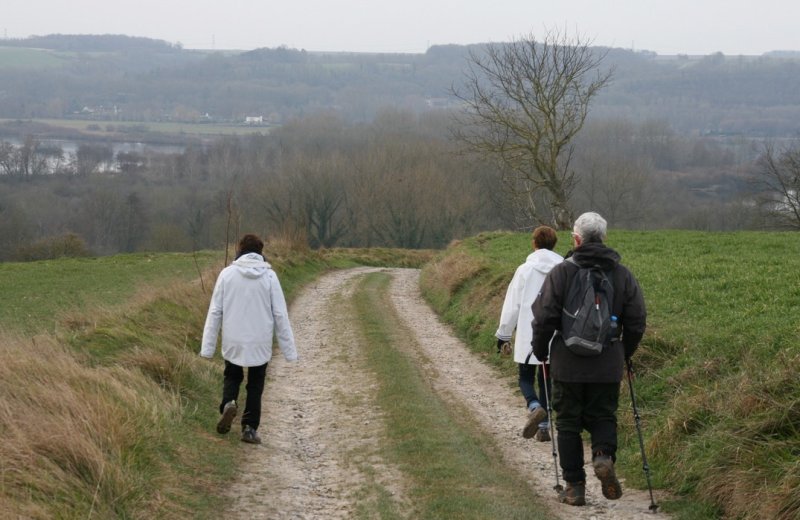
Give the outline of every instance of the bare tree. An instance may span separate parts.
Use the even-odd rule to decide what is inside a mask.
[[[466,104],[467,115],[459,119],[459,126],[453,133],[472,150],[484,158],[497,160],[501,169],[503,186],[512,202],[525,208],[524,218],[553,224],[562,229],[569,227],[574,219],[570,199],[577,180],[570,164],[573,152],[572,140],[584,124],[591,101],[610,80],[613,70],[601,71],[599,65],[607,53],[590,48],[591,42],[579,36],[573,37],[559,31],[546,31],[543,40],[537,42],[532,34],[505,44],[489,44],[484,52],[471,51],[463,89],[452,92]]]
[[[21,145],[16,147],[10,143],[4,142],[0,143],[0,173],[25,178],[50,173],[49,162],[53,162],[55,168],[63,157],[63,151],[58,147],[44,145],[35,137],[27,135]]]
[[[648,215],[648,208],[654,200],[647,175],[652,171],[652,166],[645,159],[636,159],[599,153],[581,172],[581,190],[588,209],[601,212],[614,226],[637,227]]]
[[[0,141],[0,174],[11,176],[17,173],[17,155],[16,148],[11,143],[4,141]]]
[[[78,148],[73,157],[73,163],[76,174],[81,175],[88,175],[99,171],[109,166],[113,160],[114,154],[112,147],[108,144],[96,143],[82,143]]]
[[[757,161],[757,166],[753,180],[759,192],[758,201],[760,206],[775,222],[780,227],[800,230],[800,145],[796,144],[778,152],[772,144],[767,144],[763,153]]]
[[[604,215],[614,227],[642,227],[651,215],[656,202],[656,194],[652,183],[654,168],[652,159],[640,140],[639,127],[626,120],[615,119],[600,120],[596,119],[586,125],[576,140],[575,168],[580,179],[580,185],[575,189],[574,206],[577,211],[597,211]]]
[[[334,247],[351,232],[353,224],[353,212],[348,199],[350,166],[348,160],[338,152],[315,155],[311,152],[307,156],[299,154],[288,156],[276,175],[263,188],[264,195],[261,199],[261,210],[266,216],[271,228],[286,233],[295,234],[299,231],[306,236],[309,246],[313,248]]]

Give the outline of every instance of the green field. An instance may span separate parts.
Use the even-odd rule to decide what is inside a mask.
[[[67,59],[72,56],[68,53],[58,52],[42,49],[11,47],[0,46],[0,71],[4,68],[42,68],[59,67],[65,64]]]
[[[676,492],[678,499],[665,505],[680,518],[797,518],[800,513],[800,320],[800,236],[795,233],[709,233],[676,231],[642,232],[611,231],[607,244],[619,251],[642,285],[648,308],[648,332],[634,361],[638,368],[637,389],[656,486]],[[494,354],[494,336],[505,290],[514,270],[530,251],[530,238],[525,234],[491,233],[464,240],[422,271],[426,296],[464,336],[473,349],[488,355],[501,370],[514,371],[513,363]],[[620,464],[627,482],[645,486],[630,408],[623,404],[619,419],[622,425]],[[563,254],[569,248],[569,235],[563,232],[556,250]]]
[[[64,313],[85,313],[93,309],[104,309],[125,303],[137,292],[147,287],[185,281],[198,277],[198,268],[205,270],[214,262],[223,263],[221,252],[198,252],[196,257],[190,254],[137,254],[98,258],[70,258],[24,263],[0,263],[0,291],[6,304],[0,306],[0,329],[25,333],[53,332]]]
[[[138,293],[174,283],[184,282],[198,278],[198,273],[212,267],[222,268],[224,253],[220,251],[201,251],[196,253],[140,253],[91,258],[69,258],[32,262],[0,262],[0,294],[6,304],[0,305],[0,330],[28,334],[54,332],[63,316],[90,313],[94,310],[110,310],[124,305]],[[290,259],[284,255],[270,256],[270,261],[278,266],[285,265],[290,275],[281,281],[284,290],[289,296],[301,285],[332,265],[351,265],[355,262],[365,265],[419,266],[432,256],[432,251],[402,251],[378,248],[326,250],[314,255],[297,254]],[[210,293],[209,280],[205,279],[206,289]]]
[[[179,134],[203,136],[266,134],[271,130],[269,126],[249,126],[241,124],[166,122],[103,121],[99,120],[75,119],[33,119],[24,121],[47,124],[55,129],[62,128],[69,130],[76,130],[99,137],[110,135],[125,135],[124,129],[137,132],[150,132],[168,134]],[[0,119],[0,125],[17,123],[16,119]],[[108,124],[116,128],[111,131],[107,130]]]

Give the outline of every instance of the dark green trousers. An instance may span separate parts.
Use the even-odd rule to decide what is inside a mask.
[[[583,446],[581,436],[583,430],[589,431],[593,456],[600,452],[610,456],[615,460],[617,445],[617,422],[616,415],[619,401],[620,383],[574,383],[553,380],[552,385],[553,390],[552,405],[556,413],[556,426],[558,433],[558,448],[560,464],[566,482],[576,482],[585,481]]]

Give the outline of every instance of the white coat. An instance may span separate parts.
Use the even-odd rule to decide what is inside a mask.
[[[214,357],[220,326],[222,330],[222,354],[224,359],[242,367],[260,366],[271,360],[272,352],[273,332],[277,336],[278,344],[287,361],[295,361],[298,357],[284,295],[277,276],[262,256],[256,253],[247,253],[222,270],[217,279],[211,299],[203,333],[200,355],[207,358]]]
[[[547,275],[553,267],[563,261],[562,256],[548,249],[538,249],[529,255],[524,263],[518,267],[508,287],[501,314],[499,326],[495,336],[499,339],[509,341],[516,328],[516,335],[514,345],[514,361],[518,363],[525,363],[527,356],[531,354],[528,364],[542,364],[532,353],[531,343],[533,334],[532,325],[533,318],[532,305]]]

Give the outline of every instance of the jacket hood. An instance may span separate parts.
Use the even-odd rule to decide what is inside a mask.
[[[590,242],[582,245],[574,250],[572,258],[580,267],[596,267],[604,271],[608,271],[616,267],[619,263],[621,256],[614,250],[601,243]]]
[[[232,263],[242,275],[248,278],[258,278],[266,274],[271,267],[269,263],[265,261],[263,257],[257,253],[248,253],[241,256]]]
[[[550,272],[554,266],[562,262],[563,258],[559,254],[547,249],[539,249],[530,254],[527,258],[526,262],[532,263],[534,269],[545,275]]]

